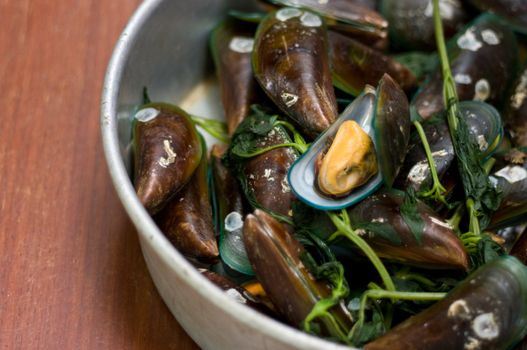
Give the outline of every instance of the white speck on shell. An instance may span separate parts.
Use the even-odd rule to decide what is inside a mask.
[[[276,12],[276,15],[275,15],[277,19],[283,22],[288,20],[292,18],[301,16],[303,12],[301,10],[294,8],[283,8]]]
[[[491,340],[499,336],[500,331],[499,326],[495,318],[494,313],[485,313],[477,316],[472,322],[472,329],[477,337],[480,339]]]
[[[473,99],[476,100],[481,101],[485,101],[489,98],[491,90],[491,88],[489,82],[485,79],[481,79],[476,82],[475,87],[475,94]]]
[[[455,301],[449,306],[447,313],[448,318],[454,318],[469,319],[471,318],[470,313],[471,315],[471,311],[467,303],[464,299],[460,299]]]
[[[301,17],[301,24],[307,27],[318,27],[322,25],[322,21],[320,17],[314,14],[309,12],[305,12]]]
[[[246,302],[246,300],[240,292],[233,288],[229,289],[224,292],[228,295],[228,297],[240,303],[245,304]]]
[[[501,177],[508,181],[511,184],[524,180],[527,176],[527,170],[520,166],[510,166],[510,165],[501,169],[493,175]]]
[[[485,151],[488,147],[488,142],[486,140],[484,135],[478,135],[477,138],[477,140],[480,151]]]
[[[158,160],[158,164],[164,168],[166,168],[171,164],[175,162],[175,157],[176,159],[177,155],[174,151],[171,145],[171,141],[167,139],[166,138],[163,142],[164,149],[167,155],[167,157],[162,157]]]
[[[297,103],[297,102],[299,98],[297,95],[283,91],[281,95],[282,100],[287,107],[290,107]]]
[[[456,83],[461,84],[467,85],[472,83],[472,79],[471,79],[470,75],[458,73],[458,74],[455,75],[454,79]]]
[[[474,28],[470,28],[462,35],[457,39],[457,43],[458,47],[462,49],[471,51],[475,51],[479,50],[482,46],[483,45],[476,37]]]
[[[252,52],[254,43],[254,39],[253,38],[245,37],[233,37],[230,42],[229,45],[229,49],[236,52],[241,53],[248,53]]]
[[[516,110],[520,108],[524,102],[524,101],[527,97],[527,69],[526,69],[521,76],[520,81],[520,82],[516,87],[515,92],[511,98],[511,107]]]
[[[155,118],[159,115],[160,111],[154,108],[145,108],[136,112],[135,117],[134,115],[135,119],[141,122],[147,122]]]
[[[498,45],[500,44],[500,40],[498,36],[493,30],[489,29],[485,29],[481,33],[483,41],[490,45]]]

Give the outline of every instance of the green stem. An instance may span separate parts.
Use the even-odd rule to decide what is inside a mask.
[[[419,121],[414,121],[414,125],[418,133],[424,148],[427,159],[432,177],[433,181],[433,187],[428,191],[421,193],[420,192],[420,196],[427,198],[431,197],[435,200],[441,202],[447,206],[450,206],[443,194],[446,190],[440,181],[437,172],[435,161],[432,154],[426,135],[422,126]]]
[[[349,218],[345,209],[342,209],[342,219],[339,218],[337,214],[328,212],[330,218],[338,230],[329,240],[336,238],[336,236],[341,235],[345,237],[355,244],[367,257],[372,263],[378,272],[383,282],[386,289],[394,292],[396,289],[392,279],[383,263],[366,241],[361,238],[351,227],[349,224]]]
[[[397,278],[404,280],[412,280],[422,284],[430,288],[431,288],[435,287],[436,283],[425,277],[415,273],[403,272],[398,272],[395,274]]]
[[[287,147],[292,147],[296,149],[297,151],[302,152],[303,148],[297,144],[295,143],[281,143],[283,144],[278,144],[258,149],[256,151],[247,153],[238,153],[235,148],[234,150],[233,148],[233,153],[238,156],[242,158],[251,158],[262,154],[275,149]]]
[[[459,232],[459,225],[463,216],[465,212],[465,208],[461,202],[457,207],[454,213],[450,219],[446,220],[449,225],[451,226],[454,231]]]
[[[199,126],[209,134],[219,140],[225,143],[229,143],[230,139],[228,136],[227,131],[226,124],[220,121],[213,119],[209,119],[193,115],[191,115],[191,119],[193,123]]]

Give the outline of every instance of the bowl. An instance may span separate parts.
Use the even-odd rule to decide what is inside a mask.
[[[209,117],[221,117],[223,113],[213,77],[212,64],[208,50],[208,37],[212,28],[226,15],[229,9],[248,10],[251,6],[251,0],[194,0],[190,2],[167,0],[145,0],[133,15],[117,43],[107,69],[101,103],[101,121],[102,137],[107,164],[115,187],[121,201],[137,230],[143,254],[153,280],[161,296],[177,320],[198,345],[205,349],[345,349],[349,348],[317,338],[282,324],[232,300],[222,291],[201,275],[167,240],[137,198],[130,177],[131,164],[130,160],[131,118],[135,109],[142,101],[142,89],[146,86],[151,97],[155,100],[170,102],[190,111]]]

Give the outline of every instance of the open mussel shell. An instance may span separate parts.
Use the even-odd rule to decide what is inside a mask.
[[[288,179],[291,188],[297,197],[310,206],[323,210],[332,210],[344,208],[359,202],[377,190],[383,183],[390,187],[393,183],[394,179],[404,160],[409,139],[410,127],[408,105],[406,96],[397,84],[388,75],[384,75],[376,92],[370,85],[366,87],[363,93],[356,98],[343,112],[334,124],[315,141],[307,151],[294,163],[289,172]],[[355,121],[372,139],[376,152],[379,171],[363,185],[355,189],[348,196],[337,198],[331,197],[321,193],[317,188],[317,171],[316,166],[320,153],[325,151],[328,143],[336,134],[342,124],[350,120]]]
[[[301,327],[306,317],[318,301],[331,295],[331,288],[325,281],[317,280],[302,262],[300,258],[305,251],[303,247],[285,227],[269,215],[259,209],[247,216],[244,228],[244,239],[250,261],[259,280],[273,304],[289,323],[297,327]],[[340,327],[346,331],[350,330],[353,323],[352,317],[342,302],[328,310]],[[326,317],[314,320],[320,326],[322,334],[336,337],[335,325]]]
[[[332,83],[329,60],[326,28],[321,17],[313,13],[295,8],[283,8],[269,14],[260,24],[257,30],[252,59],[255,77],[263,89],[275,104],[286,114],[298,123],[305,133],[314,138],[332,124],[338,115],[337,104]]]
[[[134,162],[134,183],[137,194],[141,202],[151,214],[155,214],[165,206],[170,198],[176,194],[190,179],[194,171],[198,166],[202,157],[203,149],[197,131],[188,114],[176,106],[164,103],[151,103],[141,107],[135,114],[133,124]]]
[[[497,18],[490,14],[485,14],[468,24],[466,28],[448,42],[447,50],[451,64],[452,76],[456,84],[457,93],[460,101],[469,100],[477,100],[486,102],[495,106],[500,107],[516,70],[518,53],[517,42],[513,32]],[[436,71],[416,94],[413,99],[411,111],[413,120],[428,119],[438,112],[444,110],[443,93],[443,81],[440,66]]]
[[[489,11],[501,17],[507,21],[508,25],[512,26],[516,30],[525,34],[527,34],[527,2],[523,0],[471,0],[469,1],[481,11]]]
[[[381,0],[381,12],[386,18],[390,24],[389,28],[390,44],[398,49],[415,50],[431,50],[435,49],[435,35],[433,20],[433,6],[431,1],[427,0]],[[441,0],[439,4],[445,37],[448,38],[454,35],[464,24],[468,18],[468,14],[461,0]]]
[[[527,331],[527,268],[514,257],[502,257],[493,260],[478,269],[462,282],[443,299],[424,311],[402,322],[383,336],[367,344],[364,350],[391,349],[397,350],[426,349],[506,349],[510,348],[524,337]]]

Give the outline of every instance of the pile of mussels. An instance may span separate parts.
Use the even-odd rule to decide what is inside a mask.
[[[275,0],[257,3],[255,13],[233,12],[213,30],[210,42],[220,86],[226,121],[225,143],[214,144],[209,152],[195,125],[218,134],[219,123],[193,116],[168,103],[145,103],[134,115],[133,127],[135,186],[138,197],[174,246],[194,263],[204,275],[238,301],[290,325],[327,339],[367,349],[508,349],[521,342],[527,332],[527,128],[527,0],[441,0],[438,4],[428,0]],[[447,39],[444,57],[433,50]]]

